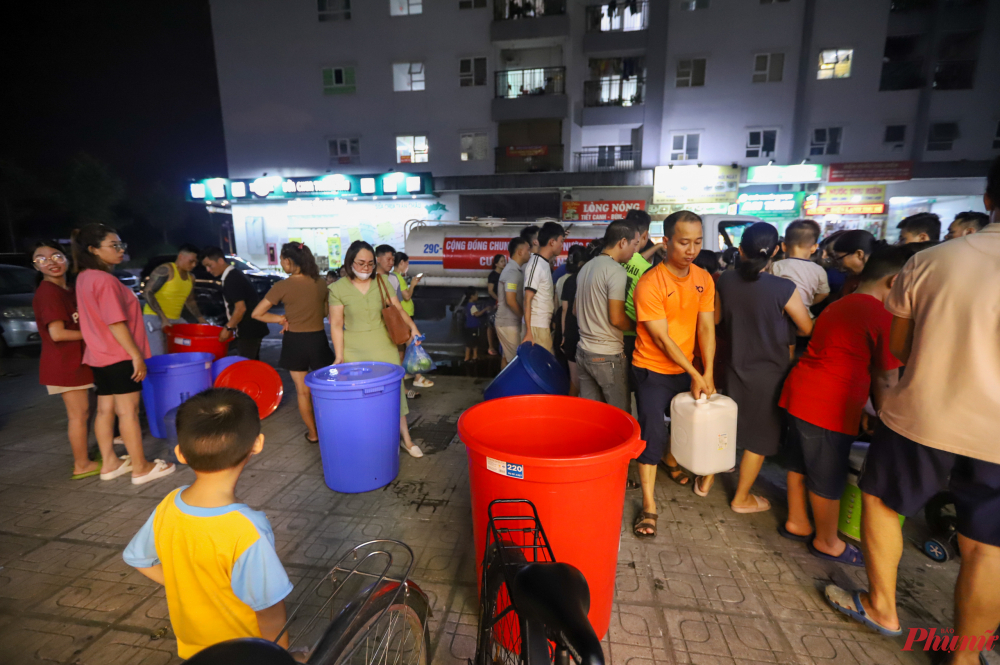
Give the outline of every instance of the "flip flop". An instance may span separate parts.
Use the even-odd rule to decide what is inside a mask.
[[[175,472],[177,467],[169,464],[163,460],[155,459],[153,469],[148,473],[142,476],[137,477],[133,476],[131,480],[133,485],[141,485],[162,478]]]
[[[411,389],[407,391],[406,395],[407,399],[415,399],[420,398],[421,394]]]
[[[641,483],[635,481],[631,479],[627,479],[626,486],[626,490],[632,490],[641,489]]]
[[[412,384],[414,387],[423,388],[429,388],[435,386],[434,382],[429,380],[423,377],[422,380],[414,380]]]
[[[656,522],[659,514],[640,511],[636,517],[633,524],[633,535],[640,539],[651,539],[656,537]],[[639,531],[640,528],[645,529],[651,529],[653,533],[644,533]],[[643,523],[648,520],[652,520],[653,524]]]
[[[307,441],[308,442],[312,444],[318,444],[318,438],[317,440],[313,440],[309,439],[307,431],[304,435],[304,437]]]
[[[793,541],[807,543],[811,542],[815,536],[815,531],[807,535],[800,535],[789,532],[785,526],[785,523],[780,523],[777,530],[780,536]]]
[[[696,495],[700,497],[707,497],[711,489],[714,484],[714,478],[712,483],[707,490],[702,491],[700,488],[700,481],[706,477],[704,476],[695,476],[693,484],[693,490]]]
[[[813,538],[807,541],[807,547],[810,553],[814,556],[823,559],[857,567],[864,567],[864,562],[863,555],[857,547],[847,542],[843,553],[838,556],[833,556],[820,551],[813,545]]]
[[[888,637],[896,637],[902,635],[902,629],[893,630],[879,624],[868,616],[862,605],[858,591],[849,592],[836,585],[826,585],[824,594],[828,602],[837,610],[858,622]]]
[[[750,514],[764,512],[770,510],[771,506],[768,500],[762,497],[755,495],[751,495],[755,501],[755,506],[751,507],[736,507],[731,505],[731,509],[735,512],[741,514]]]
[[[79,480],[98,475],[101,473],[100,468],[91,471],[78,474],[71,474],[71,480]]]
[[[121,465],[113,471],[106,473],[101,473],[99,478],[103,481],[115,479],[127,473],[131,473],[132,467],[131,458],[127,455],[120,456]]]

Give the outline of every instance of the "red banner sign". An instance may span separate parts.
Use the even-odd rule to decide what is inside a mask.
[[[521,146],[523,147],[510,146],[506,147],[506,156],[511,157],[531,157],[548,155],[549,151],[549,146],[545,145],[540,146]]]
[[[913,163],[909,161],[895,161],[893,162],[874,162],[840,163],[830,164],[828,182],[867,182],[888,181],[911,180]]]
[[[567,221],[607,221],[623,219],[631,209],[645,210],[646,204],[645,200],[636,200],[628,201],[623,200],[619,201],[562,201],[562,220]]]
[[[487,270],[492,268],[494,255],[501,254],[506,256],[511,237],[500,238],[496,237],[481,238],[465,237],[445,237],[442,265],[443,269],[472,270]],[[557,259],[557,264],[563,264],[570,247],[574,245],[588,245],[594,238],[572,238],[564,241],[561,255]]]

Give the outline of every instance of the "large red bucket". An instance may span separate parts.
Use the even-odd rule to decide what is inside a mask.
[[[535,504],[556,560],[572,564],[582,571],[590,587],[591,601],[589,618],[600,639],[609,627],[614,591],[628,465],[643,449],[638,422],[624,411],[602,403],[565,396],[533,395],[502,398],[483,402],[465,411],[458,423],[459,436],[466,445],[469,462],[474,541],[478,576],[481,570],[488,525],[487,508],[492,500],[503,498],[524,498]],[[496,506],[494,512],[501,515],[520,515],[524,508]]]
[[[205,352],[212,353],[218,360],[227,354],[228,342],[220,342],[218,338],[223,328],[218,326],[203,324],[175,324],[164,330],[164,334],[167,338],[167,353]]]

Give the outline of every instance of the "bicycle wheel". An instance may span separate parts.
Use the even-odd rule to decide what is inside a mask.
[[[483,570],[484,582],[482,596],[480,600],[479,635],[476,658],[476,665],[519,664],[521,648],[521,620],[511,603],[507,588],[499,547],[495,544],[490,547]],[[526,562],[520,550],[504,542],[506,555],[512,564],[522,564]]]
[[[426,596],[408,587],[399,598],[394,599],[392,590],[380,589],[359,616],[350,611],[333,623],[308,661],[309,665],[367,665],[379,663],[392,663],[396,665],[427,665],[429,661],[428,651],[429,643],[425,621],[430,612]]]

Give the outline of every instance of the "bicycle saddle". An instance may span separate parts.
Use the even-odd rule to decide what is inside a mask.
[[[565,563],[532,563],[524,566],[515,576],[511,590],[512,599],[518,612],[524,619],[540,621],[551,632],[561,637],[567,647],[578,656],[580,665],[604,665],[604,654],[599,641],[588,619],[590,600],[589,589],[585,577],[577,568]]]
[[[184,665],[246,665],[251,663],[255,665],[295,665],[295,660],[286,650],[272,642],[261,638],[237,638],[213,645],[201,651],[186,661]]]

